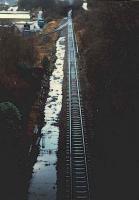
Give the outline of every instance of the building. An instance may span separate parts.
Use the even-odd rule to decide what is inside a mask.
[[[23,22],[21,21],[28,22],[29,22],[31,18],[30,13],[31,12],[23,11],[0,11],[0,24],[14,23],[19,22]]]
[[[0,0],[0,4],[7,5],[13,5],[17,4],[17,1],[19,0]]]

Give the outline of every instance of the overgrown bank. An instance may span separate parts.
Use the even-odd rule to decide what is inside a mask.
[[[0,58],[0,64],[1,82],[0,87],[1,93],[0,97],[1,105],[0,115],[1,119],[0,124],[2,134],[0,138],[1,145],[2,161],[3,162],[2,167],[1,182],[3,186],[2,189],[2,196],[4,195],[6,200],[11,199],[24,199],[23,194],[26,188],[25,182],[30,174],[31,173],[30,168],[35,157],[29,156],[30,145],[35,142],[40,133],[36,131],[38,127],[40,128],[43,123],[43,110],[49,88],[49,77],[54,69],[55,55],[55,45],[58,35],[54,34],[51,36],[47,36],[47,41],[43,39],[46,32],[54,28],[59,24],[59,20],[48,23],[47,30],[45,28],[42,34],[27,38],[22,38],[18,32],[12,28],[8,29],[2,28],[0,34],[1,39],[0,44],[1,53]],[[20,123],[15,122],[15,118],[19,111]],[[16,135],[14,134],[16,129]],[[7,102],[9,103],[2,103]]]
[[[138,87],[139,83],[138,76],[139,71],[138,68],[139,64],[138,53],[139,48],[138,44],[139,26],[138,10],[139,4],[136,2],[94,2],[88,12],[80,11],[75,20],[79,46],[81,65],[80,69],[81,79],[84,80],[83,88],[86,111],[89,130],[88,131],[92,148],[92,164],[93,178],[95,182],[92,186],[92,190],[94,190],[96,199],[138,199],[138,182],[139,178],[138,167],[138,131],[139,129],[137,121],[139,114],[139,109],[138,102],[139,98]]]

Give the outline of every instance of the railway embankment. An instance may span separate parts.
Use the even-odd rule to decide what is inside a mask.
[[[86,110],[88,126],[90,130],[88,133],[89,135],[92,148],[92,170],[94,174],[95,185],[97,189],[94,188],[96,198],[99,199],[105,198],[110,199],[118,199],[119,193],[124,198],[128,199],[133,198],[133,193],[135,199],[137,198],[136,181],[138,178],[138,156],[136,156],[138,151],[138,128],[137,120],[139,113],[139,107],[137,103],[139,97],[138,90],[138,68],[139,60],[137,55],[138,49],[137,41],[139,22],[137,15],[139,5],[138,2],[94,2],[87,12],[83,11],[75,18],[77,36],[79,47],[81,60],[80,71],[83,81],[84,102]],[[133,145],[137,145],[135,150]]]
[[[43,111],[45,102],[49,89],[49,78],[54,68],[54,63],[56,59],[55,54],[55,43],[58,37],[58,34],[54,34],[47,37],[47,42],[45,35],[48,31],[58,26],[60,20],[54,20],[49,22],[46,29],[39,35],[27,38],[22,38],[19,34],[15,32],[11,29],[7,29],[5,33],[3,29],[0,30],[1,37],[2,39],[0,44],[2,49],[2,42],[6,41],[4,48],[1,54],[0,60],[1,68],[0,72],[2,77],[0,82],[1,98],[1,102],[9,101],[15,104],[19,110],[21,114],[21,119],[17,137],[15,142],[13,134],[13,138],[6,136],[5,130],[9,130],[9,126],[15,123],[13,118],[10,124],[1,129],[5,135],[5,142],[1,147],[2,149],[5,143],[6,152],[2,155],[3,160],[4,172],[5,176],[2,175],[3,187],[3,191],[6,198],[20,199],[24,198],[24,194],[27,188],[28,179],[31,175],[33,162],[35,162],[38,151],[38,146],[36,149],[32,148],[40,134],[40,130],[43,123],[43,118],[44,116]],[[8,178],[10,179],[9,184],[6,184]],[[11,113],[8,117],[9,121],[10,120]],[[6,59],[5,55],[8,56],[9,59]],[[12,130],[15,125],[13,125],[11,129]],[[15,184],[13,184],[14,178],[15,180]],[[12,45],[14,41],[15,45]],[[22,63],[23,59],[25,61]],[[8,169],[11,168],[11,171]],[[1,125],[3,127],[2,122]],[[2,112],[1,115],[2,118]]]

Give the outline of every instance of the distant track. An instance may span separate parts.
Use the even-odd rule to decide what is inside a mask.
[[[66,200],[90,200],[89,180],[87,160],[87,143],[85,130],[83,110],[81,99],[79,79],[78,76],[77,62],[76,55],[75,40],[72,21],[71,14],[71,12],[69,12],[68,17],[68,65],[67,76],[68,80],[67,95],[67,127],[66,150]]]

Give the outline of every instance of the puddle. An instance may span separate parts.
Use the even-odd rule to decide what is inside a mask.
[[[86,2],[84,2],[82,6],[83,9],[87,11],[88,11],[88,3]]]
[[[62,104],[62,87],[63,77],[64,75],[63,70],[65,51],[65,37],[60,37],[57,42],[56,45],[56,53],[57,59],[55,65],[56,67],[51,77],[50,78],[50,89],[45,107],[44,111],[45,115],[45,125],[42,129],[43,136],[40,142],[40,152],[35,165],[34,165],[32,177],[30,181],[30,185],[28,193],[28,200],[45,200],[43,199],[52,200],[56,200],[56,196],[57,188],[56,184],[57,178],[56,164],[57,162],[57,156],[56,154],[58,149],[59,129],[58,124],[59,114],[61,110]]]

